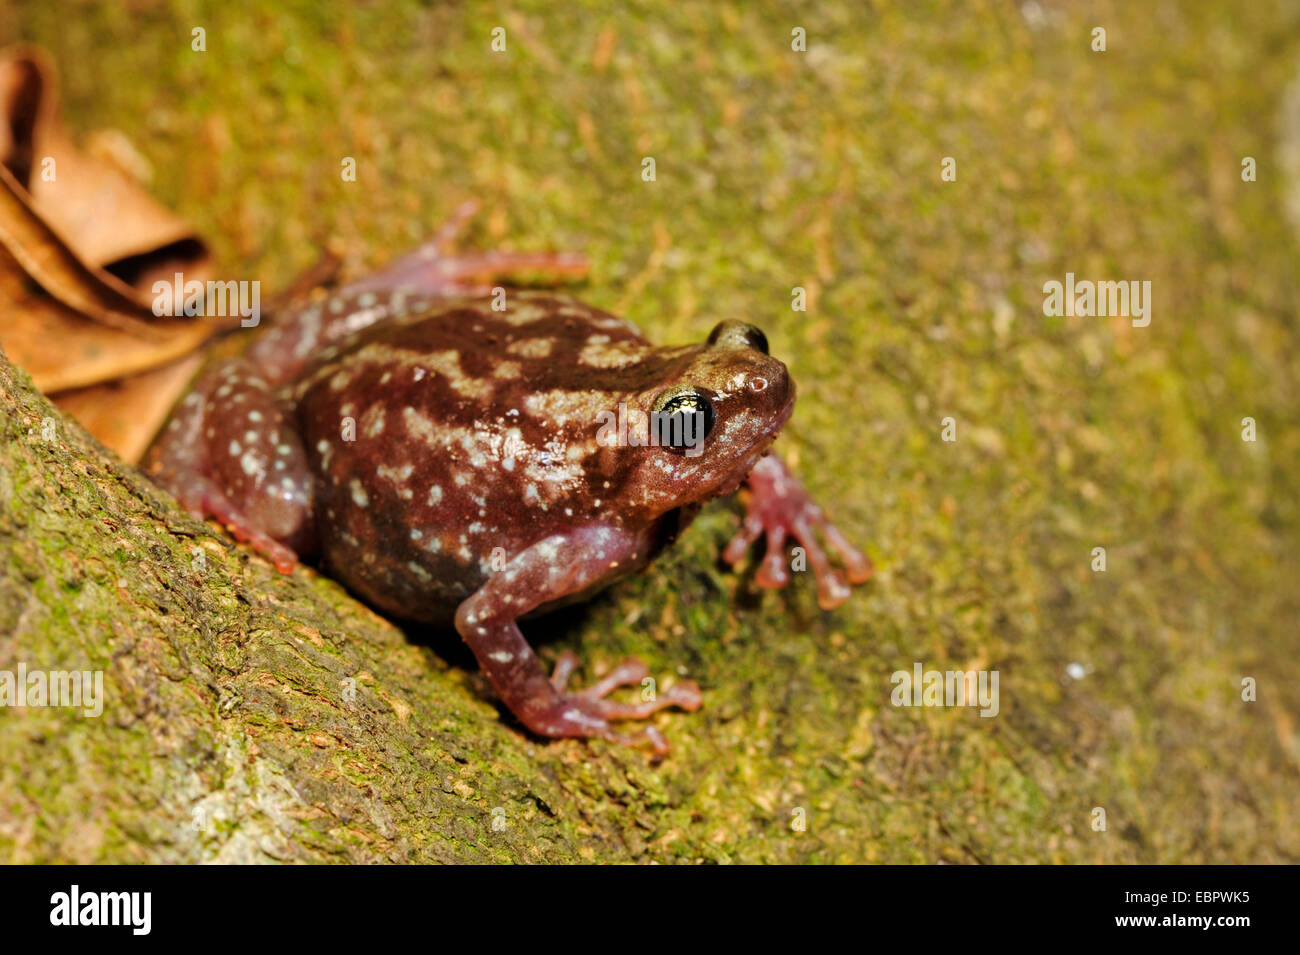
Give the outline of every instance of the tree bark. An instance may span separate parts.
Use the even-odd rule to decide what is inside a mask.
[[[102,447],[33,388],[29,377],[0,354],[0,671],[102,670],[103,714],[59,706],[0,707],[0,857],[8,862],[361,862],[625,860],[643,854],[644,805],[659,800],[643,755],[607,753],[600,759],[579,758],[579,747],[547,749],[503,718],[477,674],[452,666],[307,568],[287,576],[178,508],[174,501]]]

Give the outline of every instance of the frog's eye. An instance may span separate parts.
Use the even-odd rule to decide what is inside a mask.
[[[708,340],[709,345],[733,348],[748,347],[759,351],[765,354],[769,353],[767,338],[762,331],[754,325],[736,320],[726,320],[717,324],[710,334]]]
[[[715,414],[711,400],[703,391],[689,386],[681,386],[666,391],[657,398],[653,407],[652,423],[653,433],[659,445],[681,450],[700,447],[714,426]]]

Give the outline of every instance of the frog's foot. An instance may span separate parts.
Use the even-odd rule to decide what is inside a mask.
[[[373,274],[348,284],[341,292],[382,292],[400,289],[414,295],[447,296],[492,294],[494,288],[487,280],[506,275],[535,274],[553,284],[587,275],[588,267],[587,257],[579,253],[551,252],[526,253],[496,252],[456,254],[452,250],[455,241],[479,209],[476,201],[461,203],[449,220],[440,227],[427,242]]]
[[[648,533],[634,534],[617,527],[590,524],[542,539],[515,556],[459,606],[454,625],[472,651],[503,704],[532,732],[544,737],[601,738],[626,745],[648,744],[661,754],[667,751],[667,742],[653,725],[634,735],[622,734],[611,725],[619,720],[645,720],[668,706],[694,711],[701,705],[700,691],[693,682],[683,681],[638,703],[624,703],[604,698],[618,687],[640,685],[650,672],[637,660],[625,660],[592,687],[571,693],[566,687],[577,663],[572,654],[562,654],[552,676],[548,676],[517,626],[517,617],[571,594],[586,592],[615,569],[644,555],[653,542]]]
[[[694,681],[682,681],[640,703],[622,703],[604,698],[619,687],[642,686],[649,675],[648,666],[634,658],[626,659],[595,684],[573,693],[567,692],[568,681],[579,663],[576,654],[566,650],[559,658],[549,681],[559,697],[544,720],[557,721],[560,725],[547,727],[546,735],[594,735],[625,745],[649,744],[660,754],[667,753],[669,748],[664,736],[653,726],[646,727],[641,733],[630,736],[618,732],[608,725],[610,721],[647,719],[662,709],[673,707],[693,712],[702,706],[701,692]],[[580,728],[583,732],[571,733],[564,726]],[[589,731],[594,725],[599,727],[596,732]]]
[[[649,668],[637,658],[627,658],[595,684],[572,695],[586,699],[602,701],[601,706],[607,709],[610,719],[643,719],[664,708],[674,706],[687,711],[697,710],[703,702],[698,685],[690,680],[677,683],[662,693],[654,693],[653,698],[638,704],[621,704],[603,699],[619,687],[643,685],[650,676]],[[566,651],[559,657],[551,676],[551,683],[557,692],[565,693],[570,678],[578,664],[578,657],[571,651]]]
[[[228,497],[212,482],[204,478],[193,479],[188,489],[178,495],[178,501],[187,511],[200,520],[211,517],[223,526],[239,543],[246,543],[257,552],[272,562],[279,572],[287,574],[294,570],[298,559],[294,550],[274,539],[230,501]]]
[[[775,455],[769,454],[757,463],[748,478],[747,513],[741,528],[725,549],[723,558],[732,565],[738,563],[761,534],[766,536],[766,552],[755,579],[761,587],[780,588],[789,583],[790,575],[785,563],[784,545],[787,537],[793,537],[802,548],[817,577],[819,606],[829,611],[843,602],[851,595],[851,584],[863,584],[873,573],[872,563],[846,539],[826,518],[821,508],[813,502],[801,484]],[[818,533],[843,565],[843,571],[833,565],[817,538]]]

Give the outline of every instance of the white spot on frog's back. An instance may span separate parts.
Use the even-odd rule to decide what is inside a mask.
[[[435,484],[430,487],[428,494],[427,502],[430,507],[435,506],[443,500],[443,491],[441,486]]]
[[[574,441],[570,443],[565,450],[565,458],[570,463],[580,462],[596,452],[597,446],[594,438],[587,441]]]
[[[439,428],[433,420],[423,412],[411,406],[403,407],[402,416],[408,435],[433,447],[441,445]]]
[[[584,424],[591,424],[594,433],[597,423],[597,416],[601,411],[612,410],[617,407],[616,395],[608,392],[585,390],[551,389],[528,395],[524,401],[525,413],[562,427],[571,420]]]
[[[506,349],[507,353],[518,357],[538,359],[549,357],[554,343],[552,338],[538,338],[523,338],[512,342]]]
[[[548,307],[523,300],[523,302],[517,296],[504,313],[497,313],[497,318],[512,326],[520,326],[530,324],[548,316],[553,313]]]
[[[483,468],[487,462],[487,457],[482,448],[482,442],[483,436],[475,432],[466,432],[461,433],[459,444],[468,453],[470,465],[475,468]]]
[[[381,465],[376,468],[376,473],[378,477],[400,484],[410,478],[414,470],[413,465],[408,463],[398,467],[393,467]]]
[[[638,342],[624,341],[611,344],[609,336],[601,334],[588,337],[578,357],[579,363],[596,368],[621,368],[636,364],[641,361],[648,350],[646,346]]]
[[[516,456],[524,452],[527,448],[521,429],[513,426],[506,429],[503,439],[502,448],[502,453],[512,456]]]
[[[376,438],[384,432],[386,415],[386,408],[381,404],[377,403],[372,405],[363,413],[360,424],[363,435],[368,438]]]
[[[423,364],[427,365],[435,371],[454,381],[464,377],[464,373],[461,367],[459,351],[452,349],[441,350],[429,352],[421,356]]]
[[[364,508],[368,507],[369,503],[368,495],[358,479],[354,478],[349,483],[349,488],[353,502],[359,507]]]

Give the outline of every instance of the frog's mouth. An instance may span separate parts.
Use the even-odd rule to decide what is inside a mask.
[[[795,402],[795,397],[792,395],[767,432],[766,443],[764,453],[777,436],[792,415]]]

